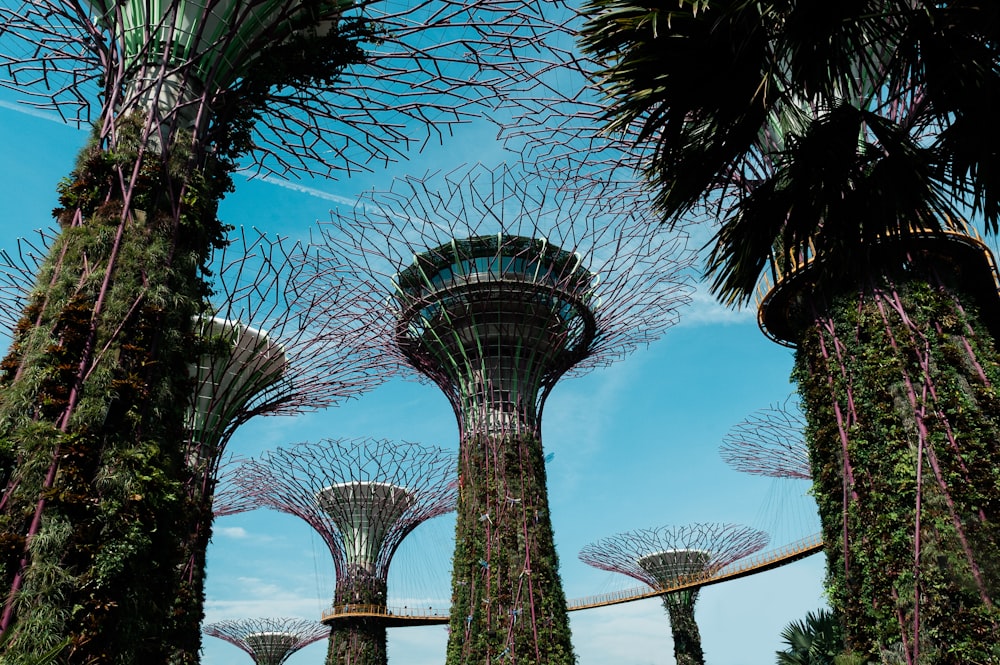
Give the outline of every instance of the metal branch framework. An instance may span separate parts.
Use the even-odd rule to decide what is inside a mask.
[[[723,568],[764,548],[770,542],[767,533],[740,525],[720,523],[695,523],[683,526],[667,526],[623,532],[594,542],[581,550],[579,557],[582,562],[600,569],[625,574],[656,589],[672,586],[682,579],[709,578]],[[666,555],[671,553],[679,554],[674,560]]]
[[[519,153],[541,173],[558,173],[566,179],[566,187],[586,189],[599,186],[601,182],[632,181],[641,170],[652,148],[653,140],[639,140],[643,130],[638,122],[627,125],[617,125],[609,132],[607,97],[600,74],[604,64],[581,52],[578,44],[579,30],[589,16],[581,7],[558,7],[548,30],[536,41],[534,48],[524,51],[517,65],[519,84],[498,91],[499,107],[490,114],[499,129],[499,136],[508,148]],[[628,194],[637,209],[650,206],[651,194],[647,186],[635,186]]]
[[[459,502],[448,663],[485,663],[505,657],[556,664],[573,660],[546,493],[540,426],[544,401],[561,376],[605,365],[653,340],[674,323],[690,291],[684,274],[691,260],[682,235],[664,233],[606,189],[603,196],[566,193],[556,181],[531,177],[506,165],[493,169],[478,165],[431,177],[396,180],[389,192],[367,194],[352,211],[335,212],[331,222],[320,227],[318,244],[333,258],[314,264],[314,284],[332,278],[325,265],[344,265],[370,290],[372,305],[366,312],[387,354],[438,385],[451,402],[460,429]]]
[[[696,523],[679,527],[667,526],[623,532],[597,541],[583,548],[579,555],[580,560],[599,569],[625,574],[656,589],[666,588],[684,581],[706,580],[725,567],[764,548],[770,542],[767,533],[741,525],[714,523]],[[671,622],[676,662],[680,665],[703,665],[704,661],[694,610],[698,588],[664,594],[663,601]]]
[[[423,521],[454,510],[457,489],[454,474],[455,454],[448,451],[415,443],[373,439],[333,439],[315,443],[303,443],[266,452],[258,458],[248,460],[235,470],[233,483],[239,492],[251,497],[257,505],[296,516],[305,521],[320,535],[330,550],[338,579],[343,579],[360,570],[384,581],[392,557],[403,538]]]
[[[229,516],[256,509],[259,505],[253,496],[240,491],[239,485],[236,481],[241,466],[247,462],[249,458],[233,455],[229,455],[221,460],[218,468],[212,502],[212,513],[214,518]]]
[[[205,312],[198,317],[198,330],[206,348],[192,372],[197,384],[189,410],[189,426],[193,433],[191,456],[202,457],[207,447],[216,463],[236,428],[256,415],[288,415],[329,407],[371,388],[387,378],[388,367],[361,320],[349,315],[366,296],[350,284],[324,284],[323,292],[305,290],[299,276],[306,247],[253,229],[240,228],[238,237],[217,255],[212,297]]]
[[[57,233],[55,229],[38,229],[32,236],[16,238],[16,249],[12,251],[0,250],[0,327],[4,332],[11,331],[16,327],[24,309],[28,303],[35,276],[38,272],[46,255],[49,251]]]
[[[787,402],[783,405],[774,405],[753,413],[726,434],[720,447],[720,453],[724,461],[732,467],[742,472],[773,477],[811,480],[811,471],[808,450],[804,439],[805,420],[797,403]]]
[[[241,649],[251,656],[257,665],[282,665],[289,657],[302,648],[327,637],[330,632],[330,628],[319,622],[298,618],[245,618],[225,620],[205,625],[202,631],[207,635],[221,639]]]
[[[648,211],[635,209],[621,192],[631,190],[631,183],[622,183],[619,188],[567,193],[561,187],[565,182],[526,174],[521,167],[472,165],[446,172],[394,180],[390,190],[365,192],[352,210],[334,210],[330,222],[319,225],[314,262],[302,272],[315,292],[354,279],[369,293],[369,304],[361,314],[369,319],[374,340],[404,367],[437,383],[450,399],[464,434],[481,433],[492,427],[535,432],[546,396],[562,375],[577,375],[608,364],[655,340],[678,321],[681,308],[690,301],[689,271],[694,260],[683,233],[666,233],[649,223]],[[516,366],[490,366],[487,358],[505,355],[489,345],[516,338]],[[507,423],[492,423],[486,412],[475,414],[469,410],[486,408],[494,400],[498,408],[517,412]],[[541,313],[519,303],[536,301],[554,310],[557,321],[539,321],[542,331],[529,330]],[[489,317],[500,317],[494,328],[480,334],[474,327]],[[465,328],[453,349],[445,330]],[[498,321],[519,316],[517,326]],[[500,384],[490,388],[487,374]]]
[[[409,147],[441,140],[450,126],[473,118],[494,101],[500,89],[518,85],[517,64],[535,41],[554,28],[550,15],[559,11],[560,3],[525,0],[437,0],[419,3],[366,0],[348,3],[329,0],[170,0],[152,5],[135,0],[8,2],[0,10],[0,82],[35,107],[55,109],[68,121],[114,123],[114,115],[133,107],[153,112],[165,136],[184,126],[193,127],[200,141],[209,146],[232,129],[226,126],[249,102],[255,108],[252,158],[259,171],[280,174],[371,170],[372,165],[393,160]],[[299,71],[282,71],[281,59],[289,56],[313,58],[320,67],[304,78]]]
[[[333,601],[334,630],[331,636],[328,663],[378,664],[386,662],[386,619],[351,617],[350,605],[385,608],[389,565],[403,538],[424,521],[454,510],[457,493],[454,453],[413,443],[371,439],[344,439],[300,444],[267,452],[258,459],[249,460],[233,471],[232,481],[235,491],[257,505],[300,517],[327,543],[338,579]]]

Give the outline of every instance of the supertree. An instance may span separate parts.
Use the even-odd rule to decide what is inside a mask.
[[[507,80],[501,73],[520,44],[530,40],[536,2],[440,0],[398,6],[376,2],[341,3],[324,0],[115,1],[35,0],[0,6],[0,82],[38,106],[55,109],[71,120],[96,119],[93,136],[70,177],[59,186],[61,231],[38,274],[37,288],[19,320],[2,375],[0,470],[6,491],[0,505],[0,577],[6,593],[2,627],[20,626],[5,650],[14,663],[22,653],[42,652],[69,635],[71,657],[80,662],[164,662],[178,647],[193,660],[199,634],[190,628],[200,610],[196,603],[177,612],[176,570],[188,555],[177,549],[205,514],[184,500],[193,483],[185,455],[188,367],[198,362],[194,320],[205,320],[209,290],[205,275],[213,253],[227,243],[228,228],[217,219],[218,200],[232,188],[230,172],[244,156],[262,172],[283,174],[348,172],[390,159],[410,143],[422,144],[462,118]]]
[[[203,593],[203,574],[212,516],[216,511],[215,483],[221,458],[236,429],[255,415],[289,415],[326,407],[368,389],[383,379],[379,355],[353,320],[337,318],[335,312],[348,311],[354,298],[345,288],[320,294],[302,291],[295,276],[301,267],[302,245],[253,230],[240,229],[232,243],[218,253],[213,281],[212,307],[196,319],[195,331],[201,353],[191,370],[195,385],[187,409],[188,448],[185,456],[194,484],[188,492],[202,515],[192,536],[181,581],[199,603]],[[201,613],[187,615],[194,629]]]
[[[760,323],[770,337],[797,348],[794,374],[807,418],[805,434],[826,546],[831,602],[845,620],[849,645],[864,653],[898,648],[910,662],[950,662],[939,645],[952,644],[963,660],[974,657],[995,658],[994,638],[1000,623],[995,607],[1000,569],[994,546],[1000,509],[1000,484],[989,470],[999,455],[997,434],[1000,430],[1000,363],[995,342],[1000,320],[993,259],[985,245],[959,226],[944,232],[925,231],[906,238],[885,238],[878,242],[882,265],[877,272],[833,284],[823,260],[805,255],[787,271],[776,270],[774,285],[760,303]]]
[[[329,665],[377,665],[386,662],[386,626],[393,620],[386,616],[387,578],[391,560],[402,540],[422,522],[454,510],[457,490],[454,453],[420,444],[371,439],[339,439],[275,449],[234,469],[232,481],[235,490],[259,506],[300,517],[320,535],[331,552],[337,580],[330,620],[332,626],[327,661]]]
[[[386,354],[437,384],[452,404],[460,434],[459,489],[448,663],[487,663],[500,659],[553,664],[574,662],[566,610],[553,538],[540,433],[543,404],[561,376],[609,363],[657,337],[674,322],[689,293],[684,273],[689,260],[683,236],[660,234],[640,216],[623,213],[617,197],[568,196],[556,182],[527,176],[523,171],[502,166],[492,170],[479,164],[437,177],[397,179],[389,192],[368,194],[352,211],[337,212],[321,226],[319,243],[327,247],[332,259],[315,264],[317,282],[335,278],[326,265],[346,265],[372,292],[371,317]]]
[[[301,265],[302,246],[254,230],[240,229],[231,244],[220,251],[212,281],[212,306],[197,318],[192,344],[201,353],[188,370],[193,382],[187,400],[185,459],[190,474],[186,494],[193,508],[202,514],[193,532],[188,534],[180,577],[178,608],[186,611],[184,600],[201,605],[205,553],[211,533],[210,511],[217,512],[213,498],[218,467],[226,446],[238,426],[255,416],[291,414],[328,406],[380,382],[376,350],[358,343],[365,338],[349,319],[332,326],[331,307],[350,307],[350,294],[324,291],[323,300],[297,289],[294,274]],[[2,316],[11,317],[31,295],[31,280],[54,235],[43,231],[35,241],[20,241],[16,258],[6,253],[0,256]],[[184,612],[179,615],[197,632],[201,612]],[[228,512],[237,512],[237,506],[228,506]],[[253,326],[264,326],[269,333]]]
[[[624,532],[595,542],[582,549],[579,555],[580,560],[599,569],[625,574],[658,590],[706,580],[730,564],[764,548],[769,540],[767,533],[735,524],[696,523],[678,527],[668,526]],[[673,638],[675,659],[678,665],[703,665],[704,659],[699,630],[693,613],[700,586],[690,586],[676,591],[664,593],[662,599],[670,621]]]
[[[798,405],[787,401],[784,405],[774,405],[754,412],[727,432],[720,447],[720,455],[727,464],[742,472],[772,477],[811,480],[809,457],[804,437],[805,422]]]
[[[330,629],[320,622],[297,618],[246,618],[225,620],[206,625],[203,629],[204,634],[221,639],[241,649],[252,657],[256,665],[281,665],[296,651],[328,636]]]

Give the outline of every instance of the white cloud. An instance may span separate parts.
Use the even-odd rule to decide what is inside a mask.
[[[358,201],[354,198],[337,195],[326,191],[274,176],[258,176],[249,171],[244,170],[238,173],[248,180],[256,180],[270,184],[299,193],[305,194],[313,197],[334,202],[349,207],[354,207]]]
[[[625,604],[570,613],[574,647],[580,665],[596,665],[600,663],[615,663],[619,665],[672,665],[674,661],[673,649],[669,621],[658,598]]]
[[[214,534],[225,537],[237,539],[245,539],[249,537],[248,531],[241,527],[216,527],[213,531]]]
[[[4,108],[14,112],[60,124],[68,124],[57,114],[50,111],[46,111],[32,107],[22,103],[14,103],[0,100],[0,108]]]
[[[692,295],[692,303],[681,312],[679,326],[725,325],[742,323],[755,320],[756,316],[756,306],[752,303],[739,309],[731,308],[720,303],[709,291],[708,284],[698,283]]]

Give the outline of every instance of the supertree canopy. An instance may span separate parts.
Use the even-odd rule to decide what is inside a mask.
[[[781,405],[776,405],[754,412],[727,432],[720,447],[721,457],[732,467],[743,472],[772,477],[811,480],[811,473],[808,452],[804,437],[805,421],[799,408],[794,402]]]
[[[428,3],[400,4],[375,0],[168,0],[151,4],[137,0],[33,0],[29,2],[6,1],[0,11],[0,68],[7,74],[0,81],[35,107],[55,109],[69,121],[88,122],[97,117],[102,140],[114,140],[116,118],[134,109],[153,116],[148,130],[167,148],[178,130],[192,131],[201,150],[248,152],[264,172],[323,172],[364,169],[441,136],[443,128],[474,117],[498,89],[518,84],[508,73],[543,29],[550,29],[549,13],[559,10],[560,3],[487,0],[434,0]]]
[[[706,580],[728,565],[764,548],[769,540],[767,534],[752,528],[731,524],[697,523],[679,527],[669,526],[625,532],[592,543],[581,550],[579,557],[583,562],[600,569],[625,574],[658,590]],[[695,620],[694,609],[700,587],[693,586],[663,594],[662,598],[671,623],[676,661],[679,665],[704,664],[704,658],[698,626]]]
[[[454,454],[437,448],[372,439],[345,439],[301,444],[268,452],[235,468],[232,478],[233,489],[257,505],[296,516],[307,522],[322,538],[330,550],[337,578],[333,602],[328,665],[377,665],[386,662],[386,617],[357,615],[385,614],[389,564],[403,538],[424,521],[454,510],[457,491]]]
[[[224,517],[254,510],[258,507],[256,499],[251,495],[242,492],[237,481],[238,474],[242,465],[248,461],[246,457],[235,455],[228,455],[221,460],[217,469],[212,504],[212,513],[214,518]]]
[[[192,378],[188,370],[204,355],[191,338],[213,316],[236,324],[236,318],[209,311],[208,264],[228,240],[229,228],[217,218],[218,201],[233,188],[230,174],[242,158],[265,173],[323,174],[364,169],[389,160],[412,144],[420,146],[491,101],[495,89],[514,81],[502,73],[521,45],[530,43],[544,3],[496,0],[433,0],[427,3],[331,2],[325,0],[115,1],[35,0],[0,5],[0,83],[34,106],[57,110],[70,120],[94,122],[93,135],[71,175],[59,185],[58,234],[37,276],[37,286],[19,320],[0,380],[0,464],[5,489],[0,516],[0,585],[7,590],[1,628],[18,627],[4,647],[10,660],[45,651],[69,637],[65,656],[76,662],[112,663],[196,661],[202,599],[177,588],[177,570],[186,566],[189,534],[202,531],[209,512],[186,492],[203,477],[192,478],[186,446]],[[275,330],[241,321],[279,341]]]
[[[297,618],[245,618],[224,620],[206,625],[203,629],[204,634],[221,639],[241,649],[252,657],[256,665],[281,665],[293,654],[300,649],[328,636],[330,629],[320,622]]]
[[[661,234],[644,219],[623,211],[616,197],[568,196],[552,181],[533,178],[504,166],[494,169],[473,165],[436,178],[395,180],[391,191],[366,195],[352,211],[336,214],[320,231],[333,260],[315,264],[316,280],[335,279],[326,265],[347,265],[370,289],[373,303],[368,313],[387,354],[438,385],[451,402],[460,430],[459,492],[448,663],[488,663],[499,659],[550,664],[574,662],[566,610],[553,539],[540,434],[544,401],[562,375],[609,363],[640,345],[655,339],[674,322],[689,292],[683,274],[689,260],[683,236]]]

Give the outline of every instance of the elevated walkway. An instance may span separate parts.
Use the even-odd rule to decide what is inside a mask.
[[[568,600],[568,611],[576,611],[630,602],[655,597],[682,590],[702,587],[762,572],[785,565],[822,551],[823,543],[819,533],[798,541],[745,558],[709,575],[696,575],[665,588],[654,590],[644,586],[598,595]],[[321,621],[327,624],[343,622],[361,622],[378,618],[380,624],[389,627],[448,624],[450,608],[417,608],[352,604],[328,608],[323,614]]]

